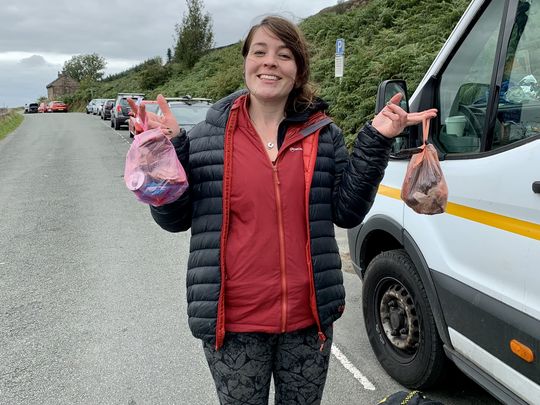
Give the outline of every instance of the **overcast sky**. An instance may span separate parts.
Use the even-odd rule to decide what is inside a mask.
[[[97,53],[107,60],[106,75],[119,72],[155,56],[162,56],[165,60],[166,50],[174,45],[174,27],[182,18],[187,9],[186,0],[2,0],[0,8],[0,107],[13,107],[23,105],[47,94],[46,85],[54,80],[65,62],[74,55]],[[231,44],[243,39],[252,24],[258,21],[261,16],[276,13],[296,21],[314,14],[326,7],[337,4],[337,0],[203,0],[205,11],[211,15],[216,46]]]

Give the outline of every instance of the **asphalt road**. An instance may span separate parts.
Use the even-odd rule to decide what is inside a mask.
[[[126,130],[115,131],[95,116],[71,113],[26,115],[22,126],[0,144],[0,404],[175,404],[206,405],[218,403],[199,340],[193,338],[187,326],[185,280],[189,233],[171,234],[161,230],[151,219],[148,208],[137,201],[123,183],[124,160],[130,141]],[[344,258],[347,307],[343,318],[335,324],[335,342],[323,404],[357,405],[375,404],[385,396],[403,388],[387,376],[375,359],[364,332],[361,311],[361,283],[348,264],[344,230],[337,231]],[[497,402],[483,390],[456,371],[442,388],[427,392],[428,396],[448,404],[493,404]]]

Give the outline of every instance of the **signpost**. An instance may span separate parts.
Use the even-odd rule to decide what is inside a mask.
[[[335,77],[339,77],[341,82],[344,72],[344,58],[345,44],[345,40],[339,37],[336,41],[335,64]]]

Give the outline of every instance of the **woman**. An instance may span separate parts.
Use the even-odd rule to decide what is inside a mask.
[[[398,106],[401,95],[394,96],[388,106],[360,131],[349,158],[341,130],[324,114],[327,104],[316,98],[309,84],[309,62],[306,42],[295,25],[281,17],[267,17],[250,30],[243,46],[245,91],[235,93],[214,104],[205,121],[194,128],[188,136],[174,136],[180,132],[170,113],[161,119],[151,116],[151,126],[160,126],[170,136],[189,178],[190,190],[174,203],[159,207],[151,207],[152,216],[161,227],[172,232],[191,230],[190,254],[187,273],[187,289],[189,324],[193,334],[201,339],[221,404],[267,404],[272,375],[275,381],[276,404],[320,403],[326,378],[332,338],[332,324],[344,312],[345,298],[339,253],[334,234],[334,224],[347,228],[358,225],[369,210],[386,166],[392,139],[407,126],[435,116],[435,110],[409,115]],[[158,97],[163,109],[168,110],[164,98]]]

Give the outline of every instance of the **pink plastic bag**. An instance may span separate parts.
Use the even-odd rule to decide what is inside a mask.
[[[401,198],[411,209],[420,214],[432,215],[445,212],[448,196],[448,190],[446,182],[439,163],[437,152],[433,145],[427,143],[427,139],[429,131],[429,120],[423,121],[423,144],[419,153],[413,155],[408,165],[401,191]]]
[[[139,201],[156,206],[160,206],[177,200],[185,191],[188,187],[187,175],[177,157],[174,147],[169,139],[162,132],[160,128],[147,130],[136,135],[126,157],[124,176],[124,180],[128,189],[132,190]]]

